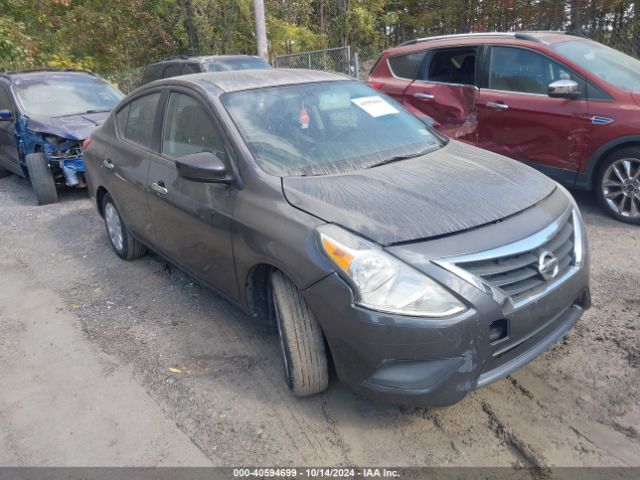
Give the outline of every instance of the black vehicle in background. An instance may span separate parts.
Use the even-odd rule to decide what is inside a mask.
[[[242,55],[223,55],[195,56],[181,55],[174,57],[164,59],[145,67],[142,78],[141,85],[145,84],[158,79],[203,72],[216,72],[234,70],[261,69],[267,69],[271,68],[269,64],[261,58],[256,56]]]

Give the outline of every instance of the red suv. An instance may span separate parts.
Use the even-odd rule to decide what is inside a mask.
[[[595,190],[603,206],[613,217],[629,223],[640,224],[640,61],[591,40],[559,32],[519,32],[515,33],[479,33],[426,38],[410,41],[385,51],[371,71],[367,83],[393,97],[417,114],[431,116],[437,129],[451,137],[527,163],[569,187]]]

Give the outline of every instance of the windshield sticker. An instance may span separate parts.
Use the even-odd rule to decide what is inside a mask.
[[[351,101],[371,116],[375,118],[386,115],[399,113],[399,111],[379,96],[369,96],[352,99]]]

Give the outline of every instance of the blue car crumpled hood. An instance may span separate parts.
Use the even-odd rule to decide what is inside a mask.
[[[482,149],[451,141],[446,147],[421,157],[339,175],[300,177],[286,177],[282,179],[284,194],[290,204],[325,221],[341,225],[382,245],[432,238],[465,230],[498,221],[533,206],[551,194],[556,188],[556,183],[544,175],[518,162]]]
[[[40,133],[56,135],[63,138],[73,140],[83,140],[89,137],[94,130],[105,121],[110,112],[97,112],[99,113],[82,114],[58,117],[46,117],[42,116],[34,117],[29,117],[27,121],[27,128],[31,131]]]

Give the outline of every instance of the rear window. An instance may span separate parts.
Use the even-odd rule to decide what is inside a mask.
[[[419,69],[425,56],[425,52],[419,52],[402,55],[388,58],[388,62],[393,74],[397,77],[408,79],[412,79],[416,78]]]

